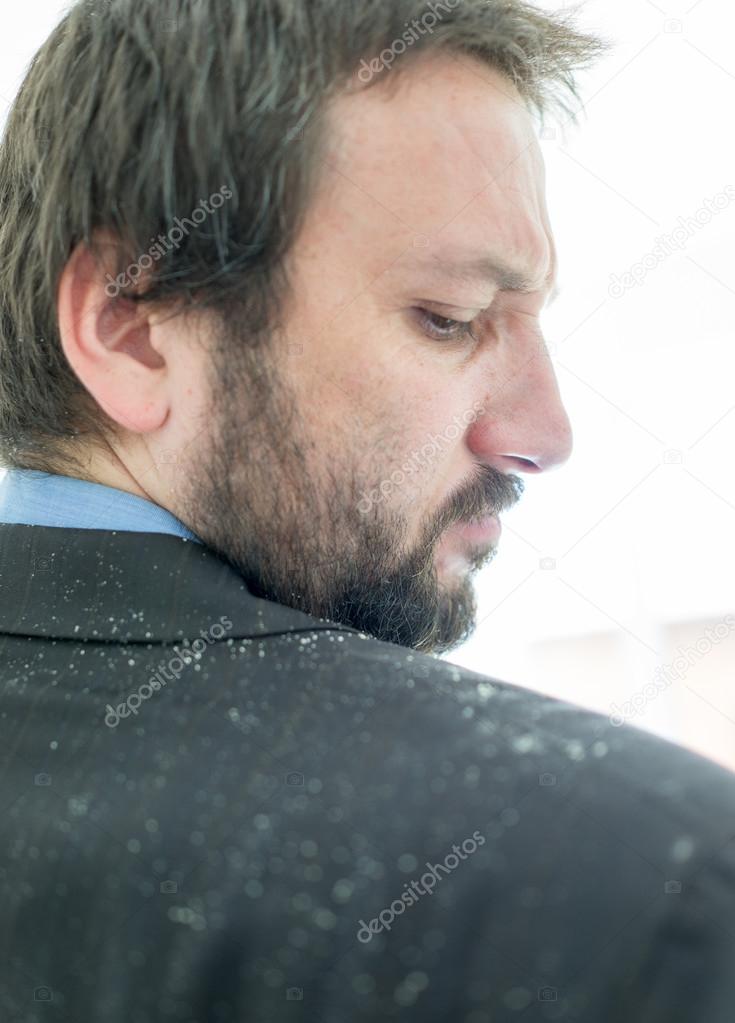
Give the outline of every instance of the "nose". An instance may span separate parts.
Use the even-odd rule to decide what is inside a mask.
[[[573,435],[570,421],[562,401],[555,372],[545,346],[541,344],[531,353],[526,353],[504,378],[492,373],[492,382],[482,402],[483,410],[474,422],[467,436],[468,445],[477,457],[501,471],[508,473],[536,473],[557,468],[567,462],[573,450]]]

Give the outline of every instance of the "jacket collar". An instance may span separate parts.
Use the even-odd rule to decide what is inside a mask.
[[[334,629],[359,634],[356,629],[315,617],[252,595],[237,571],[208,547],[168,534],[0,524],[0,634],[66,639],[126,642],[171,642],[184,639],[194,640],[225,616],[233,623],[227,638],[252,638],[299,630]]]

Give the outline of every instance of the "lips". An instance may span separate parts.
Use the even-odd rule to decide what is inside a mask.
[[[502,528],[500,521],[496,516],[492,515],[466,523],[457,524],[454,529],[458,535],[473,543],[484,543],[497,544],[501,536]]]

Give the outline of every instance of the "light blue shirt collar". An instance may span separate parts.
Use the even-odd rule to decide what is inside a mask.
[[[116,488],[65,476],[24,469],[7,469],[4,478],[0,478],[0,522],[62,528],[94,529],[172,534],[199,543],[203,542],[171,513],[153,502]]]

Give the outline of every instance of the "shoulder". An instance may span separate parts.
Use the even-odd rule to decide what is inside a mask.
[[[559,999],[580,991],[594,1008],[609,1007],[596,1019],[651,1018],[665,1005],[669,1018],[701,1018],[692,1014],[677,1017],[693,968],[677,965],[678,948],[685,948],[710,994],[700,1000],[708,1019],[721,1019],[708,999],[721,997],[734,942],[727,935],[735,909],[735,848],[731,810],[735,802],[735,775],[681,747],[629,725],[616,726],[606,716],[439,660],[353,634],[315,632],[272,639],[240,658],[236,685],[224,687],[215,700],[222,714],[235,711],[243,737],[298,774],[298,787],[273,786],[264,815],[269,829],[255,838],[241,831],[243,848],[285,835],[308,834],[310,851],[320,850],[319,876],[331,892],[350,891],[347,916],[363,924],[357,941],[402,942],[440,927],[459,952],[453,971],[459,992],[484,977],[489,990],[507,990],[506,950]],[[398,902],[409,899],[410,915]],[[240,743],[231,755],[243,757]]]
[[[524,806],[531,812],[560,814],[563,802],[587,808],[613,830],[660,836],[648,850],[664,858],[673,847],[675,858],[704,844],[715,845],[727,836],[735,793],[735,774],[677,745],[628,724],[619,725],[603,714],[453,665],[446,661],[350,632],[312,630],[292,633],[253,643],[245,657],[231,653],[238,680],[235,690],[225,689],[237,701],[237,690],[246,697],[256,688],[261,698],[260,725],[275,736],[286,720],[298,732],[301,749],[321,748],[320,736],[342,736],[330,754],[336,772],[344,767],[340,760],[349,748],[348,769],[378,778],[401,776],[404,785],[432,786],[435,793],[452,790],[463,803],[489,811]]]

